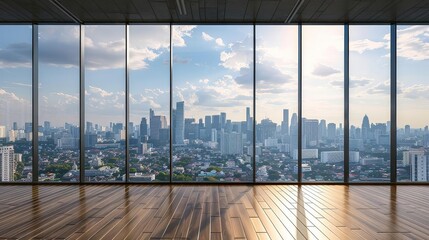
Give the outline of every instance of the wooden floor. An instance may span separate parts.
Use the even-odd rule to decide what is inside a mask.
[[[429,239],[429,186],[349,186],[327,185],[259,185],[255,186],[235,185],[206,186],[182,185],[165,186],[155,185],[126,185],[48,186],[0,186],[0,239],[7,239],[150,239],[348,239]]]

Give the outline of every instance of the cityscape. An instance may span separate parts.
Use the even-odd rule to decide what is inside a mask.
[[[196,181],[253,182],[253,150],[255,148],[256,168],[256,182],[282,182],[297,181],[298,167],[298,113],[290,113],[288,109],[282,109],[283,119],[281,123],[276,123],[266,117],[256,124],[255,147],[253,148],[253,116],[248,106],[242,121],[231,121],[225,112],[198,118],[187,118],[185,112],[185,101],[177,102],[172,112],[172,181]],[[139,123],[129,122],[129,180],[134,182],[169,181],[170,167],[170,127],[168,123],[169,116],[160,116],[151,108],[147,117],[142,117]],[[344,137],[342,124],[329,122],[324,119],[308,119],[304,117],[302,121],[302,181],[344,181]],[[370,117],[366,115],[362,119],[362,124],[358,126],[351,125],[349,142],[350,182],[363,181],[377,182],[390,180],[390,122],[380,123],[370,122]],[[86,122],[85,131],[85,181],[92,182],[115,181],[125,181],[125,151],[126,131],[123,123],[111,123],[107,127],[96,123]],[[61,127],[52,127],[49,121],[45,121],[39,128],[39,181],[51,181],[74,182],[79,181],[79,127],[73,124],[66,123]],[[32,182],[32,123],[26,123],[23,127],[14,122],[12,128],[0,127],[1,182]],[[416,129],[408,125],[397,130],[397,181],[427,181],[429,172],[428,156],[429,146],[429,133],[427,125],[424,129]]]

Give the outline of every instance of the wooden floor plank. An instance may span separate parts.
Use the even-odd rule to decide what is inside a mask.
[[[0,185],[0,239],[225,239],[402,239],[429,239],[429,204],[429,188],[425,186],[379,186],[369,185],[353,186],[331,185],[200,185],[51,185],[31,186]]]

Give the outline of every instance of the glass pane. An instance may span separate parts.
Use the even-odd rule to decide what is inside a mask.
[[[303,81],[302,86],[303,100],[302,139],[303,181],[343,181],[344,170],[343,135],[343,129],[342,124],[344,117],[344,75],[343,71],[344,67],[344,39],[343,26],[303,26],[303,44],[302,48],[303,60]]]
[[[129,97],[130,101],[130,121],[129,125],[130,161],[129,165],[130,169],[130,181],[134,182],[149,181],[169,181],[170,137],[170,113],[169,109],[170,105],[170,54],[169,50],[170,38],[170,30],[169,26],[156,25],[156,26],[145,25],[135,26],[129,26],[129,59],[130,93]]]
[[[1,165],[0,182],[27,182],[32,181],[32,67],[32,27],[27,25],[14,25],[12,26],[4,25],[0,27],[0,133],[0,163]]]
[[[125,155],[125,63],[125,27],[120,25],[111,26],[105,25],[97,26],[84,26],[85,32],[85,119],[86,123],[85,130],[85,181],[124,181]]]
[[[256,181],[297,181],[297,154],[292,154],[297,152],[298,142],[298,123],[297,119],[298,99],[298,82],[297,78],[298,66],[298,30],[297,26],[257,26],[256,29],[256,62],[256,118],[257,122],[256,129],[256,158],[257,164]]]
[[[38,27],[39,45],[39,89],[39,181],[61,181],[74,182],[79,181],[79,142],[80,138],[79,131],[79,26],[64,26],[58,25],[52,26],[42,25]]]
[[[349,155],[350,161],[350,181],[390,181],[390,56],[390,26],[350,26],[350,129],[350,151]]]
[[[251,111],[253,103],[253,26],[173,26],[174,57],[173,96],[172,128],[173,138],[173,181],[253,181],[252,158],[253,120]]]
[[[429,159],[428,155],[429,143],[429,132],[428,128],[429,110],[429,84],[428,80],[429,72],[429,55],[427,49],[429,42],[429,26],[419,25],[417,26],[398,26],[397,33],[397,116],[397,181],[412,181],[427,182],[429,173]]]

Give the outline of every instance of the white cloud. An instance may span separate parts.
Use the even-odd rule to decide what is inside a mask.
[[[92,86],[89,86],[89,92],[92,93],[96,94],[102,97],[110,97],[114,94],[112,92],[108,92],[100,88]]]
[[[15,93],[11,92],[9,92],[1,88],[0,89],[0,98],[2,103],[5,102],[9,102],[13,101],[24,102],[25,100],[21,98],[18,97]]]
[[[421,84],[416,84],[411,86],[402,88],[401,95],[406,98],[413,99],[429,99],[429,93],[428,95],[429,90],[429,86]]]
[[[205,41],[212,41],[214,38],[208,34],[204,32],[202,32],[202,39]]]
[[[173,46],[176,47],[185,47],[186,45],[186,43],[184,37],[191,37],[192,35],[192,31],[198,26],[188,25],[182,25],[180,26],[173,26],[173,34],[172,38]]]
[[[199,83],[204,83],[205,84],[209,83],[209,79],[205,78],[207,79],[201,79],[200,78]]]
[[[429,59],[429,43],[427,39],[429,32],[429,26],[420,25],[418,26],[413,26],[403,29],[398,30],[397,35],[397,53],[398,57],[402,57],[407,59],[419,61],[421,60],[425,60]],[[391,34],[385,35],[385,39],[389,39]]]
[[[339,70],[322,64],[318,64],[314,69],[312,73],[314,75],[322,77],[325,77],[338,73],[342,72],[340,71]]]
[[[224,43],[222,39],[223,38],[216,38],[215,42],[216,42],[217,45],[222,47],[226,45]]]
[[[355,51],[361,54],[365,52],[366,51],[373,50],[381,48],[387,48],[389,43],[384,41],[379,42],[368,40],[370,39],[361,39],[359,40],[358,40],[350,42],[350,51]]]
[[[253,54],[252,47],[253,49],[252,39],[248,35],[242,42],[238,41],[229,45],[227,51],[222,51],[220,54],[220,65],[228,69],[235,71],[239,71],[243,68],[249,68],[253,60]]]

